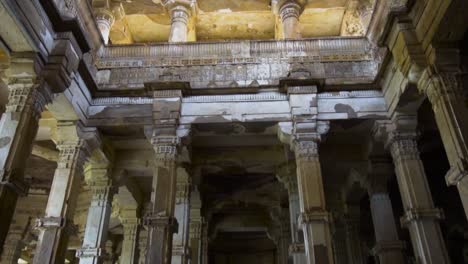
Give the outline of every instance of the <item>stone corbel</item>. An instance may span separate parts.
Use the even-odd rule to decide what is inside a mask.
[[[79,62],[83,55],[79,46],[72,32],[62,32],[57,34],[54,43],[54,47],[51,52],[46,63],[43,71],[43,75],[46,81],[49,85],[54,93],[60,93],[66,90],[70,86],[74,73],[78,68]]]

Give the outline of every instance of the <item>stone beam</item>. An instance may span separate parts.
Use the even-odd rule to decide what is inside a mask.
[[[182,105],[181,124],[214,123],[237,122],[268,121],[286,122],[292,120],[286,95],[275,92],[265,92],[256,94],[205,96],[191,96],[183,98]],[[355,91],[351,92],[335,92],[318,94],[318,120],[359,119],[381,119],[387,117],[387,108],[384,99],[380,91]],[[87,111],[88,125],[105,126],[111,126],[122,125],[122,123],[138,125],[151,125],[151,98],[122,98],[96,98]]]

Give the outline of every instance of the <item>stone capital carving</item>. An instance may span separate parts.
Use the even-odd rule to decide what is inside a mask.
[[[280,166],[277,170],[276,176],[279,181],[284,184],[285,188],[288,190],[289,194],[294,193],[298,194],[298,189],[296,173],[296,168],[295,164],[291,163],[287,163],[289,164],[284,164]]]
[[[385,252],[394,251],[400,251],[406,249],[406,243],[402,241],[381,241],[377,243],[376,243],[375,247],[372,250],[372,254],[374,255],[378,255]]]
[[[300,225],[313,223],[314,222],[325,222],[329,223],[331,219],[331,218],[330,214],[326,211],[320,210],[316,210],[318,211],[311,211],[302,213],[299,215],[299,219],[298,221]]]
[[[105,250],[101,248],[81,248],[76,251],[76,257],[79,258],[96,258],[100,257],[104,255]]]
[[[178,152],[178,148],[180,144],[180,138],[176,136],[156,136],[151,139],[151,143],[155,152],[155,160],[160,163],[175,162],[177,157]]]
[[[286,1],[279,9],[279,14],[281,18],[282,22],[283,21],[291,17],[298,19],[301,14],[304,8],[294,1]]]
[[[407,209],[403,217],[402,216],[400,220],[402,226],[406,226],[410,224],[410,223],[414,221],[418,221],[422,219],[431,219],[442,220],[445,218],[443,210],[438,208],[433,208],[423,209],[420,208],[416,209]]]
[[[174,217],[161,216],[157,214],[149,214],[144,218],[144,222],[142,223],[146,226],[150,226],[153,227],[158,230],[168,229],[172,231],[170,232],[176,233],[178,229],[178,223],[176,218]]]
[[[115,17],[112,11],[113,10],[111,10],[107,8],[97,8],[99,9],[95,9],[94,12],[95,18],[98,23],[105,23],[110,27],[112,26],[115,21]]]
[[[299,254],[304,254],[305,252],[305,245],[302,243],[291,243],[289,247],[289,253],[290,255]]]

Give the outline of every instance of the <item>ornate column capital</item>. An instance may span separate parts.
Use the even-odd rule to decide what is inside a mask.
[[[331,215],[327,211],[321,210],[317,210],[315,211],[311,211],[305,212],[300,214],[298,222],[299,222],[299,225],[308,224],[316,222],[323,222],[330,223],[331,219]]]
[[[404,251],[402,250],[406,249],[406,243],[403,241],[398,241],[383,241],[377,242],[375,246],[372,250],[372,254],[376,256],[390,251]]]
[[[161,216],[157,214],[156,214],[151,213],[146,216],[145,216],[143,221],[143,225],[148,226],[154,227],[157,230],[161,230],[166,228],[168,229],[173,233],[177,232],[178,228],[178,222],[176,218],[174,217]]]
[[[281,18],[282,22],[289,18],[292,17],[298,19],[302,12],[304,7],[304,4],[299,1],[291,0],[287,0],[289,1],[284,1],[278,5],[279,9],[279,14]]]
[[[408,226],[411,222],[430,219],[441,220],[443,220],[445,217],[443,210],[438,208],[413,208],[406,210],[404,214],[401,218],[400,221],[402,226]]]

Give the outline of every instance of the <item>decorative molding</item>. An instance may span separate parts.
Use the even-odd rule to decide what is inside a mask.
[[[330,38],[326,39],[291,40],[279,41],[251,41],[212,43],[178,44],[158,44],[147,46],[140,45],[130,46],[118,46],[104,47],[98,51],[95,63],[98,69],[156,67],[211,65],[230,65],[260,63],[265,64],[279,63],[347,61],[374,60],[373,51],[370,44],[366,38]]]
[[[411,222],[416,221],[431,219],[438,220],[442,220],[445,218],[443,210],[438,208],[432,208],[424,209],[419,208],[419,209],[407,209],[403,217],[402,216],[400,220],[402,226],[406,226],[410,224]]]

